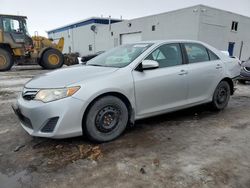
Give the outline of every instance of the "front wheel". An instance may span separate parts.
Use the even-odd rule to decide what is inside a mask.
[[[228,104],[230,97],[230,87],[228,83],[229,82],[223,81],[221,81],[216,88],[214,92],[213,99],[212,103],[211,104],[212,110],[219,111],[224,109]]]
[[[88,137],[90,139],[97,142],[107,142],[113,140],[119,136],[123,133],[127,125],[128,121],[128,110],[126,106],[123,101],[122,102],[119,98],[112,96],[107,96],[101,98],[94,102],[90,109],[89,110],[85,119],[85,122],[83,122],[83,130],[86,134]]]

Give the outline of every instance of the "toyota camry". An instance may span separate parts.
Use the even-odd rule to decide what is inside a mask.
[[[62,138],[78,136],[84,134],[93,141],[100,142],[106,142],[114,139],[121,135],[129,124],[133,124],[137,120],[182,109],[206,103],[210,105],[214,110],[223,110],[228,104],[230,97],[235,91],[234,80],[240,73],[240,66],[232,59],[210,45],[198,41],[180,40],[169,40],[165,41],[157,41],[141,42],[123,45],[110,50],[92,59],[86,63],[54,71],[35,77],[25,84],[23,91],[13,106],[15,112],[19,118],[22,126],[30,135],[34,136],[54,138]]]

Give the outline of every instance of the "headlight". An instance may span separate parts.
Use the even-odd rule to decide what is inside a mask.
[[[39,91],[36,95],[34,100],[39,100],[46,103],[47,102],[49,102],[57,100],[71,96],[75,93],[80,89],[80,86],[75,86],[77,87],[60,88],[56,89],[43,89],[39,90]]]

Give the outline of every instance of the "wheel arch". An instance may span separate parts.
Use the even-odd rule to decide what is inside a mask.
[[[233,95],[234,93],[234,84],[232,79],[228,77],[223,78],[221,81],[225,81],[229,84],[230,88],[230,94]]]
[[[127,97],[123,94],[119,92],[107,92],[102,94],[101,94],[95,97],[88,105],[83,115],[82,120],[82,126],[85,121],[88,113],[90,109],[94,103],[95,102],[101,98],[107,96],[113,96],[118,98],[122,101],[123,101],[126,106],[128,110],[129,118],[128,116],[129,120],[129,124],[132,125],[133,125],[135,120],[134,121],[135,117],[134,119],[135,113],[134,115],[134,110],[131,103]]]

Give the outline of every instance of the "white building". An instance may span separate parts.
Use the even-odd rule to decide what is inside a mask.
[[[106,19],[105,24],[95,23],[87,24],[83,24],[78,27],[75,27],[79,22],[57,29],[48,32],[50,38],[57,38],[62,36],[65,38],[66,44],[65,52],[69,52],[70,47],[73,52],[78,52],[82,55],[90,54],[100,51],[104,51],[119,45],[127,43],[145,40],[170,39],[190,39],[203,41],[221,50],[228,50],[231,55],[238,56],[243,60],[250,57],[250,18],[245,16],[222,10],[202,5],[198,5],[178,10],[129,20],[123,20],[123,21],[115,19],[110,21],[111,24],[108,23],[108,19]],[[98,20],[102,18],[94,18]]]
[[[107,26],[108,28],[111,24],[122,21],[118,19],[102,18],[96,17],[92,17],[87,19],[63,26],[49,31],[47,31],[49,38],[56,40],[62,37],[64,37],[65,43],[63,52],[66,53],[74,52],[78,52],[82,55],[90,54],[95,52],[96,44],[96,32],[95,30],[103,25]]]

